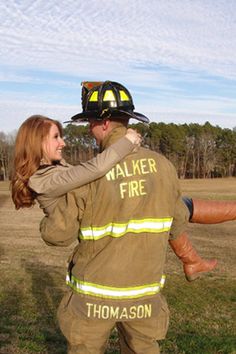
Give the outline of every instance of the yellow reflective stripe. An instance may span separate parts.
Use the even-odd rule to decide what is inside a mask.
[[[114,101],[116,100],[114,94],[112,90],[106,90],[103,98],[103,101]]]
[[[67,274],[66,282],[73,290],[79,293],[98,297],[114,299],[126,299],[139,298],[145,296],[157,294],[164,286],[165,280],[165,275],[163,275],[159,283],[146,284],[142,286],[130,287],[122,288],[105,286],[98,284],[87,282],[82,281],[77,279],[73,276],[71,278]]]
[[[90,102],[97,102],[98,100],[98,91],[94,91],[89,99]]]
[[[119,93],[120,93],[120,97],[121,101],[129,101],[130,100],[127,94],[122,90],[120,90]]]
[[[172,222],[172,218],[153,219],[149,219],[137,220],[130,220],[126,223],[110,223],[106,225],[99,227],[89,227],[80,229],[80,235],[81,239],[90,240],[90,239],[97,240],[106,236],[110,236],[115,238],[123,236],[128,233],[159,233],[169,231],[171,227]]]

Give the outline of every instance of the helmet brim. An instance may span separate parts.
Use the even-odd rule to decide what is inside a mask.
[[[131,111],[117,110],[118,111],[113,111],[110,117],[108,118],[110,119],[114,118],[115,119],[119,117],[119,118],[128,119],[132,118],[142,122],[145,123],[150,123],[149,118],[148,118],[144,115],[140,113]],[[75,115],[71,117],[70,121],[63,122],[66,123],[77,123],[75,122],[81,123],[88,122],[91,120],[100,120],[100,121],[104,119],[104,116],[100,116],[98,113],[96,116],[96,112],[82,112]]]
[[[127,114],[128,117],[131,118],[138,120],[144,123],[148,123],[150,122],[149,118],[142,114],[137,112],[129,111],[119,111],[126,114]]]

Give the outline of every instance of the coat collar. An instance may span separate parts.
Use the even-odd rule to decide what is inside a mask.
[[[101,149],[102,151],[106,149],[108,147],[116,142],[116,141],[124,136],[126,136],[125,135],[127,131],[126,127],[115,127],[102,142],[101,145]]]

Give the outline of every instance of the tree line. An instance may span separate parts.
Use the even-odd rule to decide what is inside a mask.
[[[143,146],[147,147],[164,155],[173,163],[177,171],[179,178],[204,178],[231,177],[236,176],[236,127],[233,130],[220,128],[219,126],[213,126],[207,121],[203,126],[195,123],[178,125],[173,123],[167,124],[154,122],[147,125],[141,123],[135,124],[129,126],[137,130],[143,135]],[[64,137],[66,144],[64,151],[64,155],[67,161],[73,165],[91,158],[98,153],[98,149],[94,140],[91,136],[89,132],[88,126],[68,124],[64,129]],[[0,180],[10,179],[12,155],[14,145],[14,135],[10,134],[7,135],[0,132]]]

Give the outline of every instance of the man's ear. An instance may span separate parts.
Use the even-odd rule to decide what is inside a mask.
[[[110,125],[110,120],[107,119],[103,121],[103,129],[104,131],[108,130],[108,129]]]

